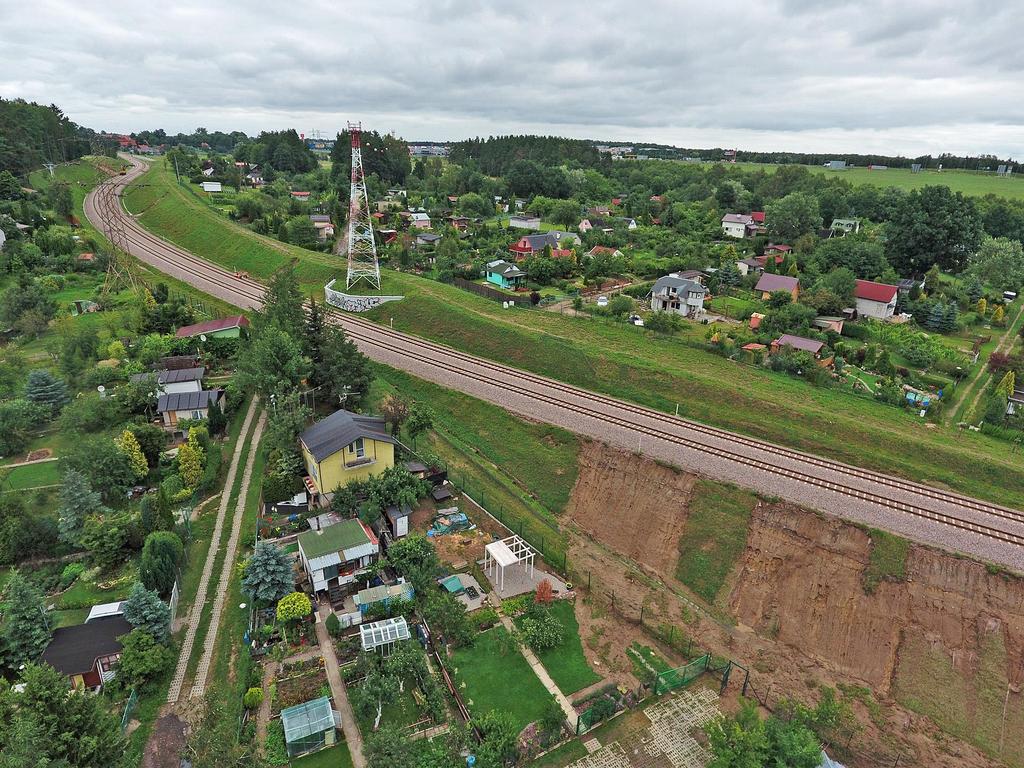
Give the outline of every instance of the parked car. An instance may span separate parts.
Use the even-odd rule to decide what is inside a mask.
[[[598,297],[596,302],[598,307],[607,307],[609,302],[607,296],[601,296]]]

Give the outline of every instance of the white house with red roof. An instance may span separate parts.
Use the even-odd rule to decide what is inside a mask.
[[[856,280],[854,293],[856,302],[856,308],[859,316],[870,317],[883,320],[893,317],[895,312],[898,293],[898,286],[863,280]]]

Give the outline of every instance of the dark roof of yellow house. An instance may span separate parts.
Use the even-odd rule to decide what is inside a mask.
[[[337,453],[360,437],[390,443],[396,443],[395,439],[387,433],[384,417],[357,414],[344,410],[340,410],[307,428],[300,436],[300,440],[317,462]]]

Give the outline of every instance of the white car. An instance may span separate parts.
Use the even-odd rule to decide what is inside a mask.
[[[598,297],[596,302],[598,307],[607,307],[609,302],[607,296],[601,296]]]

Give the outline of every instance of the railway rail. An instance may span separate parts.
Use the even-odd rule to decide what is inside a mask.
[[[580,432],[582,424],[602,425],[710,457],[759,473],[765,473],[881,510],[886,510],[1012,547],[1014,557],[992,557],[1019,568],[1024,559],[1024,512],[872,470],[864,469],[763,441],[624,401],[475,356],[438,343],[393,330],[359,317],[332,311],[331,316],[364,351],[378,359],[385,353],[393,364],[396,359],[433,370],[440,369],[473,383],[478,389],[511,388],[517,397],[565,414]],[[114,177],[103,183],[113,185],[116,195],[92,194],[86,199],[85,213],[97,226],[105,217],[119,217],[133,256],[244,309],[260,306],[265,286],[247,277],[238,276],[163,240],[142,228],[120,205],[120,192],[146,169],[142,163],[133,159],[134,166],[125,177]],[[967,546],[971,554],[984,554]]]

